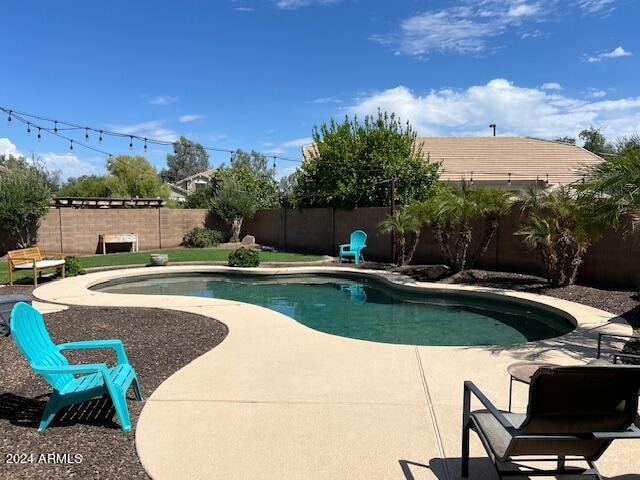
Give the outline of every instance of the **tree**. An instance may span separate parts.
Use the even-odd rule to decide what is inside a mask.
[[[576,140],[574,137],[566,136],[562,136],[555,139],[554,140],[555,142],[568,144],[572,145],[576,145]]]
[[[425,224],[429,225],[445,259],[454,272],[463,271],[472,267],[479,258],[484,255],[495,234],[499,225],[500,218],[511,210],[511,193],[502,190],[487,188],[472,189],[468,183],[464,181],[455,186],[440,185],[433,196],[428,200],[417,203],[414,207],[415,215]],[[471,249],[474,236],[477,230],[482,231],[482,236],[475,250]],[[481,221],[481,229],[477,224]]]
[[[270,167],[266,156],[258,152],[252,150],[249,154],[240,149],[238,149],[231,155],[231,163],[232,167],[238,167],[245,166],[250,169],[254,176],[259,177],[265,177],[273,179],[276,172],[274,167]]]
[[[28,169],[32,171],[42,178],[45,183],[52,192],[57,191],[60,187],[60,171],[49,171],[43,162],[41,162],[39,158],[32,154],[31,159],[27,160],[26,158],[17,156],[0,154],[0,167],[4,167],[7,169],[17,168],[22,169]]]
[[[174,154],[167,155],[167,168],[161,171],[160,175],[166,181],[172,183],[176,182],[182,179],[209,169],[209,157],[207,152],[201,144],[193,142],[182,136],[178,141],[174,143]]]
[[[430,162],[423,157],[420,147],[416,143],[417,135],[408,123],[403,125],[393,114],[378,112],[378,116],[365,116],[363,123],[355,116],[352,120],[347,116],[342,124],[333,120],[314,128],[312,133],[314,146],[306,150],[306,157],[296,176],[297,181],[294,191],[299,207],[325,207],[329,206],[342,208],[365,207],[389,205],[390,199],[390,179],[395,178],[397,185],[397,196],[401,204],[406,204],[415,199],[423,199],[428,197],[438,176],[439,164]]]
[[[107,169],[119,187],[115,187],[123,196],[143,198],[168,198],[169,192],[168,188],[162,181],[158,175],[156,170],[146,158],[142,156],[131,156],[121,155],[111,159],[107,163]]]
[[[422,224],[410,207],[397,211],[392,215],[388,215],[378,226],[381,232],[385,234],[391,234],[398,240],[399,250],[397,259],[394,259],[397,265],[402,266],[409,264],[416,250],[419,241]],[[406,251],[407,245],[407,234],[413,234],[413,239],[408,255]]]
[[[62,197],[102,197],[113,198],[117,197],[132,198],[160,198],[167,199],[169,195],[168,187],[162,181],[151,163],[144,156],[128,156],[122,155],[110,159],[107,163],[108,174],[100,176],[94,175],[84,176],[77,178],[70,177],[57,194]]]
[[[545,192],[534,187],[520,196],[515,205],[524,215],[517,235],[521,235],[526,245],[533,249],[537,254],[547,281],[554,286],[566,286],[574,283],[584,255],[592,243],[598,240],[606,228],[611,227],[611,222],[605,217],[596,213],[599,207],[592,196],[582,194],[566,185],[550,192]]]
[[[582,130],[579,135],[579,137],[584,143],[582,147],[598,155],[609,154],[614,153],[615,149],[613,145],[607,141],[607,140],[600,130],[592,126],[588,129]]]
[[[51,189],[43,175],[34,167],[26,162],[6,162],[0,173],[0,227],[8,232],[10,236],[16,238],[19,248],[25,248],[34,244],[37,239],[37,229],[39,221],[47,213],[52,196]]]
[[[245,190],[243,185],[237,178],[229,177],[224,180],[216,191],[215,195],[212,201],[213,210],[224,220],[231,226],[231,242],[239,242],[241,229],[244,219],[252,218],[257,209],[257,200],[252,192]]]

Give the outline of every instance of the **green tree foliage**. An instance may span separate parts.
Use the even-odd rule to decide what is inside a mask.
[[[329,206],[347,208],[389,205],[390,200],[390,178],[397,179],[397,195],[400,202],[405,204],[414,199],[423,199],[428,197],[438,176],[439,164],[424,159],[420,148],[416,144],[416,134],[408,123],[404,125],[392,114],[378,112],[378,116],[366,116],[364,120],[346,118],[341,124],[333,120],[328,124],[324,123],[313,129],[313,141],[316,147],[309,150],[306,158],[296,175],[295,197],[299,207],[325,207]]]
[[[510,211],[511,205],[511,193],[499,189],[485,188],[472,189],[468,183],[462,181],[459,185],[451,186],[440,184],[431,198],[413,205],[414,214],[422,223],[430,226],[435,239],[452,271],[457,272],[471,268],[486,251],[498,228],[501,217]],[[482,234],[476,248],[472,250],[472,242],[476,234]]]
[[[25,248],[34,244],[37,238],[37,227],[40,220],[47,212],[52,195],[51,188],[46,179],[38,167],[23,161],[5,161],[3,168],[0,172],[0,228],[8,233],[11,238],[15,238],[20,248]]]
[[[34,156],[29,160],[23,157],[19,157],[11,155],[6,155],[2,154],[0,157],[0,171],[2,166],[6,169],[11,169],[15,168],[22,169],[28,169],[40,176],[52,192],[57,191],[60,187],[60,175],[58,171],[49,171],[42,162],[38,158]]]
[[[162,181],[151,163],[144,156],[128,156],[122,155],[111,159],[107,163],[108,174],[101,176],[93,175],[76,178],[69,178],[57,194],[62,197],[104,197],[115,198],[119,197],[126,198],[160,198],[167,199],[169,195],[168,187]]]
[[[554,139],[555,142],[563,143],[572,145],[576,145],[576,138],[568,136],[563,136]]]
[[[397,212],[392,215],[388,215],[378,226],[379,230],[385,234],[394,235],[398,242],[398,246],[397,259],[395,259],[397,265],[402,266],[406,265],[410,263],[418,245],[422,226],[422,222],[413,210],[412,205]],[[409,252],[407,254],[407,245],[408,241],[407,236],[412,235],[412,240],[409,240],[410,244]]]
[[[258,208],[258,200],[254,192],[245,189],[245,185],[236,177],[229,177],[223,180],[216,190],[212,202],[213,210],[224,220],[231,226],[231,242],[238,242],[242,226],[244,219],[252,218]]]
[[[521,195],[514,205],[524,214],[518,234],[528,246],[536,252],[547,280],[552,286],[566,286],[574,283],[584,255],[592,243],[601,238],[603,232],[612,225],[610,219],[598,213],[599,208],[592,195],[585,195],[567,185],[549,192],[543,191],[534,187]]]
[[[208,170],[209,168],[209,157],[207,152],[201,144],[191,141],[184,137],[180,137],[179,141],[174,143],[174,154],[167,155],[167,168],[162,170],[160,174],[162,179],[168,182],[173,183],[190,176]]]
[[[606,138],[599,129],[595,129],[593,126],[580,132],[579,137],[584,143],[582,147],[598,155],[615,153],[615,148]]]

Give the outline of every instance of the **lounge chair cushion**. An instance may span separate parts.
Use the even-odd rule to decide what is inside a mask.
[[[478,410],[471,414],[498,460],[505,462],[511,457],[522,455],[543,455],[547,456],[568,455],[576,455],[588,458],[597,458],[605,448],[609,445],[610,441],[602,440],[551,441],[547,439],[542,441],[513,439],[509,433],[488,410]],[[513,424],[516,429],[520,427],[526,418],[526,414],[518,414],[503,412],[504,416]]]
[[[61,259],[57,260],[41,260],[36,262],[35,265],[37,269],[41,269],[50,268],[61,266],[65,264],[65,261]],[[33,263],[21,263],[14,266],[15,269],[33,269]]]

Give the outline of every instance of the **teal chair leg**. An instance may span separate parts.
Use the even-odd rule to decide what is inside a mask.
[[[124,431],[129,432],[131,431],[131,425],[130,418],[126,402],[126,392],[119,391],[114,395],[112,395],[112,400],[119,420],[122,428]]]
[[[132,382],[132,386],[134,391],[135,397],[137,401],[142,401],[144,400],[137,378],[133,378],[135,379]]]
[[[38,431],[43,432],[48,426],[62,406],[60,400],[60,396],[54,392],[51,396],[46,406],[42,415]]]

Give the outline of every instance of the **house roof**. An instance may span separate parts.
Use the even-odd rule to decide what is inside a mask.
[[[452,181],[463,179],[469,180],[500,181],[507,180],[510,174],[513,181],[523,181],[547,180],[551,184],[567,184],[581,179],[584,168],[604,161],[602,158],[578,146],[557,142],[527,137],[450,137],[419,137],[416,142],[421,146],[423,156],[429,156],[431,161],[441,161],[443,170],[440,179]]]
[[[179,180],[174,183],[174,185],[179,185],[191,180],[193,180],[197,178],[205,178],[207,179],[218,169],[214,168],[213,169],[209,169],[205,171],[197,173]]]

